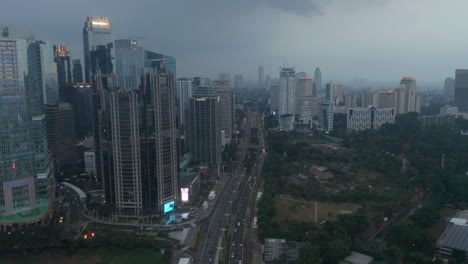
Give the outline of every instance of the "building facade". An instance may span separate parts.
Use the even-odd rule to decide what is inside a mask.
[[[295,111],[296,91],[295,72],[294,68],[282,68],[280,72],[279,89],[279,109],[278,109],[280,117],[280,129],[287,131],[292,130],[293,126]]]
[[[141,75],[143,72],[144,65],[143,64],[143,48],[139,46],[137,40],[127,39],[114,40],[115,67],[115,73],[117,74],[119,87],[131,90],[136,90],[140,87]]]
[[[314,80],[316,83],[317,90],[320,91],[322,90],[322,74],[320,70],[320,68],[316,68],[314,74]]]
[[[455,79],[451,78],[452,77],[447,77],[444,82],[444,93],[452,102],[455,92]]]
[[[0,24],[0,59],[1,63],[0,68],[0,179],[0,230],[7,230],[42,223],[48,214],[54,195],[54,169],[51,162],[51,156],[48,150],[46,131],[44,103],[53,99],[54,91],[47,87],[48,71],[53,70],[49,62],[53,62],[52,47],[46,52],[44,42],[35,41],[31,28],[15,25]],[[41,70],[41,66],[48,65],[48,69]],[[52,92],[47,95],[43,92]]]
[[[330,82],[326,84],[326,99],[329,101],[333,102],[335,106],[337,106],[341,103],[344,102],[343,89],[343,84],[339,82]]]
[[[180,129],[185,127],[186,120],[186,116],[185,114],[188,108],[189,99],[192,97],[193,93],[193,79],[191,78],[179,78],[178,77],[176,87],[177,85],[177,95],[179,114],[178,119]]]
[[[72,71],[73,77],[73,82],[78,83],[83,83],[83,70],[81,62],[79,59],[76,59],[72,61],[73,67]]]
[[[468,112],[468,69],[457,69],[455,75],[455,85],[454,102],[454,106],[458,107],[459,112]]]
[[[239,89],[243,88],[243,75],[239,74],[237,74],[236,76],[235,74],[234,83],[234,87],[235,89]]]
[[[395,90],[395,101],[396,99],[395,107],[397,114],[405,114],[409,112],[415,112],[420,113],[420,107],[421,109],[420,100],[420,96],[417,92],[416,86],[416,82],[415,78],[411,77],[405,77],[401,80],[399,88]]]
[[[334,110],[334,103],[329,101],[324,101],[320,103],[320,129],[323,131],[331,131],[333,130]]]
[[[59,93],[61,99],[63,96],[64,90],[67,83],[72,83],[72,73],[70,57],[70,53],[68,47],[64,45],[56,45],[58,46],[54,46],[54,59],[57,65],[57,74],[59,89]]]
[[[109,19],[106,17],[87,17],[87,18],[84,24],[83,33],[84,62],[85,79],[86,83],[92,83],[92,74],[95,74],[98,68],[102,73],[107,74],[112,72],[112,69],[108,69],[108,63],[105,58],[108,52],[108,45],[113,43],[113,36]]]
[[[388,123],[395,123],[395,117],[396,113],[394,108],[376,108],[372,106],[368,108],[351,108],[347,110],[347,129],[350,130],[357,130],[357,131],[369,129],[380,129],[383,124]]]

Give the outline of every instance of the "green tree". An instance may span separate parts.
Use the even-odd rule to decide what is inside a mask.
[[[349,244],[345,241],[340,239],[335,239],[328,243],[327,248],[323,257],[324,261],[325,264],[337,264],[351,253]]]

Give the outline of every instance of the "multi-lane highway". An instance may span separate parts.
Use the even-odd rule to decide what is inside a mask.
[[[261,148],[255,148],[255,152],[257,155],[257,159],[245,180],[240,194],[235,213],[234,221],[231,223],[228,238],[226,252],[227,257],[225,262],[231,264],[233,263],[238,264],[247,263],[248,261],[250,251],[253,247],[249,234],[250,223],[252,222],[250,211],[252,202],[254,199],[257,185],[263,165],[264,155],[262,149],[263,141],[262,118],[260,113],[255,112],[253,113],[249,113],[246,127],[250,127],[246,131],[246,136],[251,137],[250,132],[250,128],[254,127],[258,128],[257,136],[259,140]]]
[[[243,127],[245,134],[244,139],[239,143],[238,164],[227,184],[211,217],[205,219],[207,227],[202,239],[196,263],[219,263],[222,250],[225,249],[224,259],[226,263],[246,263],[247,251],[243,245],[247,243],[245,233],[246,231],[245,226],[247,222],[247,209],[256,185],[258,175],[259,175],[263,161],[260,147],[257,151],[258,159],[248,174],[242,162],[249,147],[251,136],[251,128],[255,127],[260,129],[262,122],[260,113],[254,112],[248,112]],[[262,132],[258,132],[259,141],[263,144]],[[227,243],[224,243],[223,249],[223,239],[227,239]]]

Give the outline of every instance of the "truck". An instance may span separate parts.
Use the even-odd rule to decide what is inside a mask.
[[[205,201],[203,203],[203,208],[206,209],[208,208],[208,203],[209,202]]]
[[[211,191],[209,194],[208,198],[209,200],[213,200],[214,199],[216,194],[215,191]]]

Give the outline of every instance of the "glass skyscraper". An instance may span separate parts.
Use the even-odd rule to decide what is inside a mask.
[[[87,17],[83,30],[84,61],[85,79],[86,83],[92,83],[91,76],[99,68],[103,74],[108,74],[112,72],[112,70],[109,66],[109,62],[106,61],[106,57],[112,57],[104,55],[109,55],[109,49],[113,42],[113,37],[111,29],[111,25],[107,17]]]
[[[0,166],[0,230],[6,230],[12,226],[22,226],[39,223],[47,214],[53,198],[53,170],[50,160],[50,154],[48,150],[45,126],[44,103],[53,102],[58,96],[58,89],[50,79],[54,73],[53,65],[48,63],[53,62],[52,47],[44,42],[35,40],[31,29],[24,26],[0,24]]]

